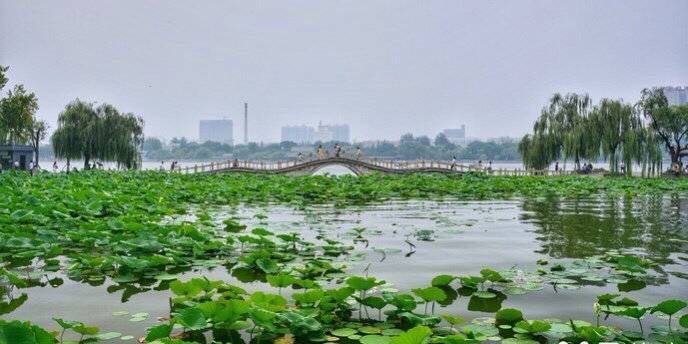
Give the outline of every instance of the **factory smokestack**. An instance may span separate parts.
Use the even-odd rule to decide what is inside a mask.
[[[248,144],[248,103],[244,103],[244,144]]]

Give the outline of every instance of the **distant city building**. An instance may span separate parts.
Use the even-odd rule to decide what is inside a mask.
[[[460,129],[446,129],[442,132],[449,141],[455,144],[463,145],[466,141],[466,126],[462,124]]]
[[[233,124],[232,120],[224,119],[220,120],[201,120],[199,123],[199,141],[202,143],[210,141],[233,145]]]
[[[347,124],[339,125],[324,125],[321,123],[319,123],[318,128],[316,132],[316,141],[320,141],[324,142],[331,141],[346,142],[346,143],[350,142],[350,129]]]
[[[317,142],[329,142],[333,140],[330,132],[326,132],[316,131],[314,135],[314,141]]]
[[[281,141],[291,141],[300,144],[318,142],[326,142],[335,141],[350,143],[350,129],[348,125],[324,125],[319,122],[317,129],[306,125],[296,126],[283,126],[281,132]]]
[[[298,126],[285,126],[281,128],[281,142],[290,141],[299,144],[309,143],[314,142],[314,137],[315,131],[313,127],[308,126],[304,125]]]
[[[679,105],[688,103],[688,85],[683,87],[663,87],[664,93],[668,101],[669,105]]]

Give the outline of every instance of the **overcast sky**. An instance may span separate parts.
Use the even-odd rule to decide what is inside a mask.
[[[282,125],[329,123],[349,123],[353,139],[396,138],[407,132],[435,136],[440,130],[466,124],[469,137],[519,136],[527,132],[552,92],[587,92],[596,100],[603,96],[635,101],[644,86],[688,84],[688,1],[600,1],[437,1],[429,0],[407,1],[283,1],[24,1],[0,0],[0,64],[10,66],[10,84],[22,83],[39,96],[39,116],[54,124],[60,111],[74,98],[116,105],[120,110],[144,116],[147,135],[164,137],[183,136],[197,139],[199,119],[228,118],[234,120],[234,140],[242,141],[243,101],[249,102],[249,136],[252,141],[278,141]]]

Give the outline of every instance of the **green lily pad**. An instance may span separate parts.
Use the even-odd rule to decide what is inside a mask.
[[[357,333],[358,332],[354,329],[350,328],[340,328],[331,331],[331,334],[338,337],[348,337]]]
[[[361,337],[359,340],[361,344],[388,344],[390,341],[390,337],[378,335],[368,335]]]

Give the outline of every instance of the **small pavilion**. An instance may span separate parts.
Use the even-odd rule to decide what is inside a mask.
[[[6,170],[16,167],[22,170],[28,170],[29,164],[33,159],[33,147],[29,145],[0,145],[0,170]]]

